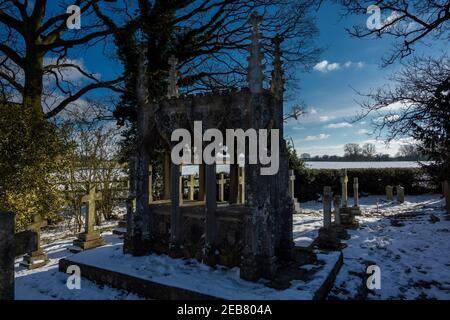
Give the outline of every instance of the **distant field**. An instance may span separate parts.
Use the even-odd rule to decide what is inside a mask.
[[[412,161],[396,161],[374,162],[328,162],[312,161],[308,162],[307,160],[306,164],[308,168],[315,169],[348,169],[371,168],[415,168],[420,166],[419,163]]]

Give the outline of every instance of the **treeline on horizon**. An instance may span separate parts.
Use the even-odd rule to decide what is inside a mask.
[[[332,155],[312,156],[308,153],[304,153],[300,155],[301,160],[308,161],[346,162],[349,161],[353,162],[356,161],[428,161],[429,157],[421,153],[415,145],[407,144],[401,146],[397,154],[393,158],[390,154],[377,153],[375,144],[367,143],[361,146],[356,143],[349,143],[344,146],[344,156]]]

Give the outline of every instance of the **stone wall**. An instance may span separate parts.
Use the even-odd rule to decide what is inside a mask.
[[[244,220],[244,216],[249,213],[249,209],[244,206],[237,206],[218,207],[216,212],[217,218],[217,236],[215,246],[217,250],[217,264],[229,267],[235,267],[240,265],[241,254],[243,244]],[[184,257],[196,259],[201,262],[203,258],[203,251],[205,247],[205,209],[203,205],[191,205],[180,207],[182,218],[182,249]],[[169,254],[170,232],[170,205],[152,205],[152,211],[154,212],[155,230],[153,249],[157,254]]]

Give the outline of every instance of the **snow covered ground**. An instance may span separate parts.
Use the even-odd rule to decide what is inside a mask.
[[[351,239],[346,242],[347,246],[344,250],[344,265],[339,273],[330,296],[333,299],[352,299],[357,297],[363,283],[367,264],[377,264],[381,270],[381,290],[369,291],[367,299],[450,299],[450,221],[446,220],[442,201],[439,195],[406,197],[406,203],[402,204],[384,202],[382,197],[372,196],[361,199],[363,215],[358,218],[362,226],[357,230],[350,230]],[[139,299],[135,295],[105,286],[99,286],[87,280],[82,279],[82,290],[68,290],[65,284],[69,275],[58,272],[58,260],[71,254],[66,250],[72,243],[73,238],[67,238],[44,245],[51,260],[49,265],[33,271],[25,270],[16,263],[16,299]],[[220,268],[214,271],[193,261],[187,263],[180,261],[168,266],[167,256],[142,257],[142,269],[136,270],[135,266],[121,266],[132,272],[156,279],[166,284],[184,283],[188,288],[208,293],[208,289],[197,282],[183,281],[195,270],[216,283],[212,290],[219,288],[222,297],[242,299],[276,298],[276,292],[260,283],[254,284],[241,282],[237,275],[237,269],[227,270]],[[309,202],[301,204],[304,213],[294,216],[294,240],[298,246],[307,246],[311,244],[322,224],[321,202]],[[120,262],[122,255],[119,239],[107,232],[106,237],[108,246],[101,250],[102,254],[88,254],[86,259],[96,259],[110,265],[115,261]],[[277,298],[292,299],[306,299],[311,296],[298,290],[292,290]],[[238,296],[233,292],[243,291]],[[295,287],[303,285],[296,282]]]

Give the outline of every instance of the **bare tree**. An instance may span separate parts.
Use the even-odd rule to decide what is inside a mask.
[[[345,156],[346,157],[350,160],[358,160],[362,154],[362,149],[359,144],[355,143],[349,143],[344,146],[344,150]]]
[[[4,99],[20,101],[27,109],[31,109],[43,117],[48,118],[55,116],[70,104],[94,89],[105,87],[115,89],[114,85],[122,79],[106,80],[100,80],[96,74],[88,71],[75,59],[71,59],[69,54],[72,50],[85,46],[91,46],[108,36],[110,32],[93,13],[93,6],[101,2],[101,0],[87,0],[65,1],[53,1],[41,0],[30,1],[26,0],[0,0],[0,90]],[[80,30],[69,30],[65,24],[71,14],[66,12],[69,5],[79,5],[83,20],[83,24]],[[66,74],[75,72],[84,80],[74,83]],[[44,100],[48,103],[44,108],[42,104]]]
[[[364,157],[369,158],[373,158],[376,154],[376,146],[372,143],[365,143],[362,147],[362,153]]]
[[[347,30],[351,35],[360,38],[373,36],[380,37],[391,37],[395,39],[395,44],[391,52],[384,60],[384,65],[390,64],[397,60],[410,55],[414,50],[414,46],[420,42],[426,40],[434,41],[438,40],[449,41],[450,37],[450,0],[380,0],[376,1],[368,0],[335,0],[344,6],[346,15],[366,15],[369,7],[375,4],[380,9],[380,13],[384,14],[384,19],[378,27],[370,29],[365,25],[357,25]]]

